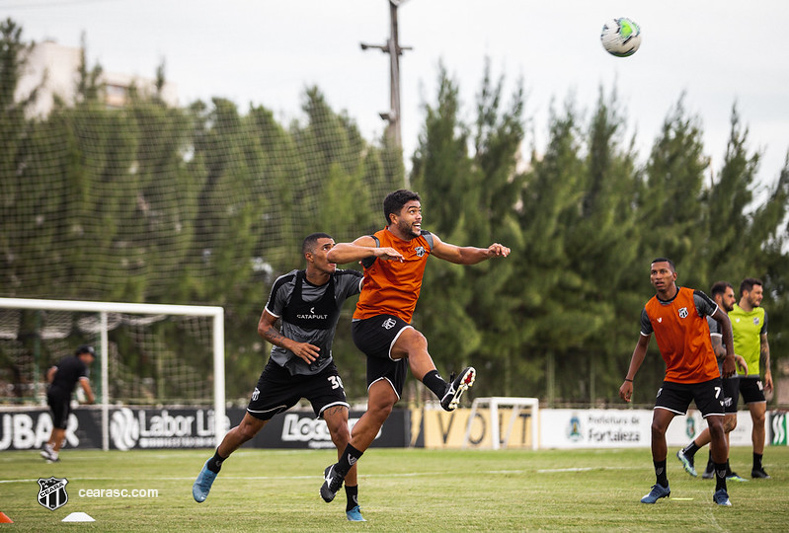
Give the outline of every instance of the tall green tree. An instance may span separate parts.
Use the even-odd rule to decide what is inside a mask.
[[[488,59],[476,103],[476,121],[474,127],[474,147],[473,168],[476,177],[467,197],[466,244],[485,247],[494,242],[502,243],[511,248],[522,249],[524,240],[515,209],[521,202],[523,176],[518,171],[525,134],[525,97],[522,80],[517,80],[513,91],[505,102],[505,76],[493,80]],[[471,297],[465,308],[481,335],[480,345],[472,355],[472,361],[479,365],[486,364],[490,373],[498,378],[489,380],[491,390],[499,389],[510,395],[517,383],[511,370],[523,355],[517,334],[523,323],[515,312],[520,304],[518,296],[507,292],[517,269],[512,258],[485,262],[466,270],[464,283],[472,289]],[[495,365],[497,371],[491,372],[490,365]]]
[[[736,106],[732,108],[730,134],[722,167],[709,190],[707,202],[709,207],[708,230],[706,245],[711,274],[707,286],[719,279],[728,281],[736,286],[752,263],[753,258],[759,254],[765,238],[764,230],[758,235],[751,235],[751,214],[749,210],[753,207],[755,181],[760,159],[760,153],[749,154],[747,147],[748,132],[741,122]]]
[[[199,198],[200,209],[193,248],[194,257],[201,257],[205,283],[200,294],[196,295],[199,299],[217,302],[223,305],[235,298],[243,299],[252,273],[251,263],[257,240],[255,233],[260,214],[266,212],[268,203],[271,199],[262,194],[257,176],[262,156],[258,140],[250,135],[246,121],[238,112],[234,104],[224,99],[214,99],[214,108],[210,113],[204,126],[205,130],[194,146],[207,170],[206,181]],[[238,191],[246,191],[242,196]]]
[[[198,199],[201,187],[205,182],[201,173],[191,172],[185,157],[191,145],[191,123],[188,114],[178,108],[168,108],[159,101],[136,98],[126,116],[139,139],[135,159],[128,171],[136,176],[135,190],[130,192],[134,201],[119,239],[123,241],[123,246],[117,246],[129,255],[127,260],[131,266],[126,283],[129,292],[121,298],[133,301],[140,300],[166,302],[181,300],[186,297],[181,288],[183,267],[188,264],[199,210]]]
[[[524,235],[523,246],[516,256],[517,270],[509,290],[522,298],[517,311],[522,321],[520,336],[524,357],[512,370],[521,377],[520,387],[513,393],[528,396],[543,395],[552,403],[559,393],[552,388],[556,381],[557,361],[565,351],[579,342],[572,319],[564,314],[565,308],[561,295],[578,286],[579,279],[571,269],[565,243],[568,216],[579,204],[583,196],[581,187],[584,171],[579,123],[571,101],[561,115],[552,110],[549,120],[549,136],[544,154],[533,153],[530,170],[526,171],[523,195],[523,203],[519,210],[519,221]]]
[[[621,107],[614,91],[607,98],[602,88],[585,137],[586,153],[580,185],[582,193],[576,208],[567,212],[565,245],[571,271],[577,275],[577,282],[560,297],[566,310],[561,314],[570,322],[576,342],[557,362],[558,374],[568,376],[575,374],[575,380],[564,379],[560,390],[562,398],[577,402],[612,396],[609,392],[620,384],[621,372],[619,361],[632,350],[634,321],[621,320],[625,310],[636,316],[641,301],[634,301],[630,292],[622,289],[628,286],[634,265],[638,263],[638,235],[636,225],[636,214],[633,208],[639,176],[633,139],[625,139],[627,123],[618,111]]]
[[[764,265],[764,280],[766,284],[766,300],[764,305],[769,314],[770,328],[769,338],[772,363],[772,371],[777,389],[776,397],[786,398],[785,387],[789,386],[789,335],[785,332],[789,332],[789,256],[787,242],[789,238],[789,217],[785,216],[789,208],[789,153],[788,152],[774,188],[770,191],[769,198],[775,204],[772,208],[778,210],[781,203],[784,216],[775,226],[775,231],[764,247],[759,259]]]
[[[461,104],[457,82],[450,78],[444,66],[440,63],[438,77],[438,93],[435,105],[425,104],[425,124],[419,135],[418,147],[412,158],[411,187],[423,195],[426,224],[433,232],[450,240],[454,230],[464,225],[465,210],[461,208],[465,203],[474,179],[469,152],[469,129],[462,119]]]
[[[22,38],[22,29],[10,18],[0,22],[0,141],[0,207],[4,214],[0,219],[0,271],[2,275],[0,283],[15,293],[24,282],[19,269],[26,266],[19,261],[24,231],[19,218],[10,215],[23,208],[22,200],[25,194],[22,182],[14,177],[22,164],[20,151],[28,134],[29,124],[25,119],[25,111],[35,100],[35,91],[23,96],[20,101],[16,100],[16,92],[21,73],[32,45],[24,42]]]
[[[704,223],[707,219],[706,204],[702,201],[704,177],[709,165],[709,159],[704,153],[701,124],[697,117],[687,116],[681,97],[675,107],[666,118],[655,142],[645,169],[645,181],[639,193],[639,202],[642,250],[641,256],[653,258],[659,256],[671,258],[677,266],[680,276],[679,283],[694,286],[706,283],[708,271],[703,260]]]

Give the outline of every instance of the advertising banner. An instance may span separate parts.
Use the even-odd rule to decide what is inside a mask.
[[[644,409],[541,409],[539,417],[539,433],[535,429],[529,410],[520,411],[512,421],[512,410],[502,409],[498,412],[501,448],[531,448],[533,439],[538,435],[540,448],[605,448],[650,446],[652,410]],[[214,448],[213,408],[147,408],[123,407],[110,409],[109,426],[109,449],[124,450],[137,449]],[[372,444],[376,447],[410,447],[488,449],[492,448],[490,410],[478,409],[470,423],[471,409],[462,408],[451,412],[435,409],[395,409]],[[334,447],[325,422],[315,418],[311,410],[292,410],[276,416],[245,446],[259,448],[319,449]],[[0,450],[39,450],[49,438],[52,427],[51,415],[46,408],[9,408],[0,411]],[[102,449],[101,410],[94,408],[80,408],[73,411],[68,420],[64,448]],[[692,409],[687,416],[675,416],[666,434],[667,444],[672,447],[684,446],[708,425],[697,411]],[[786,446],[789,439],[789,417],[786,411],[767,412],[766,444]],[[738,414],[738,425],[730,434],[731,446],[751,446],[752,423],[749,411],[741,410]],[[224,425],[228,429],[238,424],[246,412],[244,408],[228,408]],[[352,428],[363,412],[351,411],[349,424]]]
[[[653,411],[649,409],[594,409],[590,410],[554,409],[542,409],[540,415],[540,444],[542,448],[596,448],[647,447],[651,446],[651,426]],[[676,416],[669,426],[666,436],[668,446],[685,446],[706,427],[707,423],[696,410],[690,410],[686,416]],[[749,411],[738,411],[738,425],[730,434],[731,446],[751,446],[752,423]]]
[[[789,445],[787,434],[787,430],[789,430],[789,424],[787,420],[788,411],[772,411],[767,418],[770,422],[769,433],[769,441],[771,445],[780,446],[785,446]]]
[[[597,448],[642,447],[650,445],[650,431],[652,412],[648,410],[589,410],[547,409],[543,408],[540,413],[541,425],[540,423],[541,448]]]
[[[140,449],[211,448],[215,446],[213,408],[147,408],[123,407],[111,409],[109,419],[109,449],[125,450]],[[276,416],[245,446],[263,448],[292,448],[317,449],[334,447],[325,422],[315,418],[312,410],[293,410]],[[25,450],[40,449],[49,438],[52,428],[52,419],[48,410],[41,408],[0,411],[0,450]],[[73,411],[69,417],[64,448],[102,449],[101,410],[94,408],[80,408]],[[410,425],[410,412],[406,410],[394,410],[371,446],[381,447],[405,447],[409,445]],[[242,408],[229,408],[226,413],[225,428],[229,429],[239,423],[247,411]],[[353,426],[363,412],[351,411],[349,425]]]
[[[459,408],[451,412],[447,412],[440,409],[415,409],[411,411],[412,427],[412,438],[411,445],[429,448],[449,448],[492,449],[492,423],[489,409],[478,409],[470,420],[473,410],[466,408]],[[499,440],[501,448],[532,448],[532,439],[535,438],[531,412],[527,410],[516,410],[503,408],[498,411]],[[511,419],[515,412],[515,419]]]

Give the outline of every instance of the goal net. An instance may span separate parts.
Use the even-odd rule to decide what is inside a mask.
[[[213,405],[216,439],[223,437],[225,414],[224,340],[224,312],[222,307],[0,298],[0,402],[45,404],[46,371],[62,357],[72,354],[80,344],[93,344],[97,351],[97,360],[92,367],[91,382],[102,410],[102,432],[103,448],[108,450],[109,406],[114,405]]]
[[[478,448],[489,447],[474,442],[475,425],[481,422],[490,425],[490,449],[496,450],[509,447],[530,448],[536,451],[539,447],[539,402],[538,398],[514,397],[490,397],[486,398],[475,398],[472,405],[463,442],[463,449],[467,448],[473,444]]]

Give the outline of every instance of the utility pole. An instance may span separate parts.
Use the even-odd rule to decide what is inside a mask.
[[[388,122],[386,134],[389,139],[402,149],[400,91],[400,81],[399,58],[404,50],[411,50],[411,47],[400,47],[398,40],[397,8],[406,0],[388,0],[390,9],[390,37],[385,45],[374,45],[361,43],[361,49],[366,50],[374,48],[390,55],[390,111],[379,113],[380,117]]]

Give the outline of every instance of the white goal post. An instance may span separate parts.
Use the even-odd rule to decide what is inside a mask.
[[[102,450],[109,450],[109,357],[108,323],[107,318],[109,313],[117,313],[155,315],[173,315],[211,317],[213,324],[212,346],[213,352],[213,383],[214,417],[216,444],[220,443],[224,435],[225,427],[225,378],[224,355],[224,308],[216,306],[176,305],[65,300],[30,299],[22,298],[0,298],[0,308],[97,313],[100,318],[100,339],[99,346],[101,381],[102,439]]]
[[[491,448],[497,450],[508,445],[516,421],[524,408],[530,409],[531,423],[531,447],[533,451],[539,449],[539,402],[538,398],[516,397],[487,397],[474,399],[472,405],[463,442],[463,449],[467,448],[471,435],[473,423],[479,411],[484,408],[488,407],[491,429]],[[502,433],[499,423],[499,411],[502,407],[511,409],[508,423],[502,439]]]

